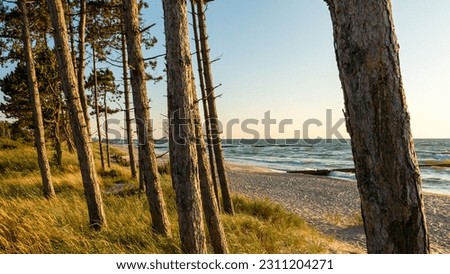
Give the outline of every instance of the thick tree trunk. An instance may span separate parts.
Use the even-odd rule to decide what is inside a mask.
[[[132,178],[137,178],[136,162],[133,144],[133,132],[131,126],[130,98],[130,94],[128,82],[128,67],[127,62],[128,64],[126,49],[126,44],[125,31],[123,27],[122,28],[121,40],[122,44],[122,50],[123,72],[124,87],[125,107],[125,118],[128,150],[130,166],[131,170]]]
[[[336,54],[345,101],[348,130],[352,139],[352,146],[367,242],[368,253],[429,253],[429,243],[422,199],[421,182],[413,141],[410,130],[410,121],[403,88],[399,62],[399,48],[394,28],[390,1],[368,0],[329,0],[328,3],[333,24]]]
[[[35,142],[38,158],[38,163],[40,170],[43,186],[43,190],[44,196],[48,199],[55,198],[55,193],[51,176],[51,172],[46,149],[45,140],[45,134],[40,99],[38,85],[36,75],[32,50],[29,26],[26,3],[25,0],[19,0],[18,5],[21,12],[22,30],[24,49],[24,54],[26,62],[28,80],[28,84],[33,112],[34,130]]]
[[[55,47],[61,78],[63,89],[68,106],[70,122],[72,129],[76,146],[87,204],[88,208],[90,225],[92,229],[99,230],[106,226],[106,222],[100,188],[97,178],[93,154],[86,122],[80,100],[74,70],[68,45],[67,32],[64,15],[64,11],[62,7],[61,0],[47,0],[48,8],[53,28],[53,32]]]
[[[221,141],[218,116],[215,99],[215,95],[212,77],[211,61],[210,61],[207,31],[206,24],[206,17],[204,11],[204,5],[203,1],[197,1],[197,11],[199,22],[199,27],[203,67],[205,79],[206,89],[211,127],[211,136],[213,144],[217,170],[221,189],[224,211],[229,214],[234,214],[234,210],[229,187],[229,182],[226,170]]]
[[[105,163],[103,150],[101,129],[100,118],[100,113],[98,99],[99,101],[97,76],[96,63],[96,55],[95,44],[92,44],[92,54],[93,62],[94,94],[94,105],[96,121],[97,132],[99,148],[101,161],[101,166],[103,171],[105,171]]]
[[[86,19],[87,14],[86,7],[86,0],[80,0],[80,18],[78,30],[79,34],[78,53],[79,54],[78,61],[78,66],[77,81],[80,98],[84,116],[86,121],[87,128],[90,135],[90,121],[89,116],[87,99],[84,86],[85,84],[84,78],[85,76],[85,41]]]
[[[144,168],[139,171],[144,173],[144,177],[149,205],[152,218],[152,224],[154,229],[159,233],[165,235],[170,235],[170,226],[160,183],[158,176],[157,161],[154,149],[153,131],[150,118],[149,107],[146,84],[146,77],[141,46],[141,38],[139,26],[139,17],[138,6],[135,0],[123,0],[124,12],[124,18],[126,34],[128,57],[128,62],[130,69],[135,115],[137,121],[139,142],[141,147],[141,159],[145,159],[142,164]]]
[[[195,5],[195,1],[191,0],[192,22],[196,52],[198,71],[202,100],[203,110],[205,119],[206,135],[209,159],[209,163],[210,167],[212,182],[219,209],[220,211],[220,199],[217,180],[216,173],[216,169],[214,153],[213,142],[212,140],[210,118],[208,106],[207,96],[203,72],[203,68],[201,54],[201,49],[198,32],[197,16],[196,11]]]
[[[163,0],[166,41],[167,76],[168,98],[168,107],[170,123],[169,128],[169,141],[172,181],[175,190],[182,249],[186,253],[206,253],[205,233],[203,225],[202,203],[200,199],[199,182],[199,175],[194,120],[191,113],[193,100],[192,65],[190,53],[187,12],[186,0]]]

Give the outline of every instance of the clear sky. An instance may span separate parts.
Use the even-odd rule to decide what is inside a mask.
[[[233,119],[259,119],[259,126],[251,125],[247,127],[258,129],[263,138],[263,127],[261,123],[265,112],[271,111],[271,118],[277,119],[277,123],[283,119],[293,119],[293,125],[287,126],[284,134],[279,133],[278,125],[271,126],[270,137],[294,137],[294,130],[302,130],[306,119],[319,119],[324,125],[319,127],[313,124],[309,127],[309,137],[326,136],[326,110],[331,108],[333,118],[332,125],[342,118],[343,98],[333,47],[333,40],[330,16],[326,4],[320,0],[299,1],[289,0],[278,1],[266,0],[217,0],[210,3],[207,13],[208,26],[212,58],[221,56],[221,60],[213,65],[215,84],[223,84],[216,92],[223,95],[218,101],[219,115],[224,124]],[[410,112],[414,137],[431,138],[435,137],[450,138],[450,106],[450,15],[450,1],[444,0],[423,1],[417,0],[393,0],[394,21],[401,49],[400,56],[403,79]],[[155,118],[165,111],[165,88],[163,84],[156,87],[150,87],[150,93],[153,101],[152,113]],[[151,0],[150,4],[153,11],[146,19],[158,23],[162,29],[154,28],[154,34],[163,42],[160,0]],[[233,126],[232,137],[253,137],[242,132],[238,126]],[[342,135],[347,136],[344,124],[340,129]]]
[[[245,119],[252,119],[246,127],[259,130],[259,137],[266,137],[262,120],[269,110],[271,118],[277,120],[277,124],[270,127],[270,137],[281,137],[292,138],[296,130],[304,137],[326,137],[327,109],[331,109],[332,117],[331,126],[342,118],[344,102],[335,59],[330,16],[326,4],[320,0],[216,0],[210,3],[207,16],[212,58],[221,57],[221,61],[213,63],[214,83],[223,85],[215,91],[223,96],[217,100],[220,119],[225,126],[231,119],[239,119],[241,124],[232,126],[232,138],[253,138],[252,134],[242,132],[241,125]],[[450,0],[393,0],[394,19],[401,50],[401,66],[414,137],[427,138],[450,138],[450,106],[450,22]],[[155,121],[156,137],[161,137],[161,119],[166,113],[165,83],[148,84],[152,116]],[[159,40],[159,45],[144,55],[152,56],[164,53],[164,41],[161,0],[149,0],[150,8],[144,15],[146,22],[158,24],[151,30]],[[278,123],[283,119],[292,119],[292,125],[287,125],[281,134]],[[303,129],[305,122],[312,121],[306,136]],[[340,133],[346,138],[345,125],[340,126]],[[160,59],[160,72],[163,67],[163,59]],[[230,132],[225,131],[225,137],[231,137]]]

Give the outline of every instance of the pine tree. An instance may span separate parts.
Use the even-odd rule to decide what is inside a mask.
[[[134,103],[135,115],[137,122],[140,151],[140,161],[144,168],[139,170],[143,173],[145,183],[147,196],[152,219],[152,225],[156,232],[165,235],[171,234],[169,221],[158,174],[156,155],[154,149],[153,131],[150,118],[146,84],[146,76],[141,46],[141,35],[139,25],[138,5],[135,0],[123,0],[124,13],[128,58],[128,64],[130,68],[131,83]]]
[[[182,251],[186,253],[206,253],[206,247],[200,188],[194,117],[192,116],[194,87],[191,57],[189,42],[187,11],[186,1],[180,0],[163,0],[166,43],[167,75],[169,126],[169,140],[170,156],[172,180],[176,195],[176,200],[182,247]]]
[[[204,12],[204,4],[202,0],[199,1],[197,1],[197,14],[198,18],[202,58],[206,92],[206,96],[208,101],[209,114],[211,130],[211,135],[216,163],[217,171],[218,173],[222,196],[224,213],[225,212],[229,214],[235,214],[230,192],[229,181],[226,170],[221,141],[218,114],[216,106],[214,87],[213,83],[211,63],[209,53],[208,39],[206,23],[206,16]]]
[[[399,47],[395,32],[390,1],[366,0],[327,0],[333,25],[336,55],[344,95],[347,120],[347,129],[350,135],[356,171],[356,175],[361,201],[362,213],[366,235],[368,253],[429,253],[429,244],[421,188],[421,180],[410,127],[410,120],[407,108],[400,70]]]
[[[21,12],[22,26],[22,30],[24,49],[23,53],[25,55],[28,79],[28,85],[33,111],[34,129],[35,143],[38,156],[38,162],[42,179],[44,196],[48,199],[54,198],[55,194],[51,174],[49,162],[47,156],[43,119],[39,94],[39,90],[36,75],[32,50],[27,11],[25,0],[19,0],[18,5]]]
[[[107,225],[103,205],[100,188],[96,173],[94,159],[89,134],[84,116],[76,81],[75,73],[68,44],[68,39],[63,7],[60,0],[48,0],[47,2],[52,25],[54,30],[53,33],[56,52],[64,94],[68,102],[69,113],[69,117],[77,151],[83,183],[88,208],[90,227],[98,231]]]

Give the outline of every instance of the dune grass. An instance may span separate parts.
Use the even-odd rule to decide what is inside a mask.
[[[88,228],[87,211],[76,156],[64,151],[64,170],[52,172],[57,198],[49,201],[43,198],[38,168],[36,164],[36,154],[32,146],[4,140],[0,140],[0,253],[159,253],[181,253],[180,249],[175,202],[175,195],[171,185],[170,176],[166,174],[161,176],[163,188],[172,226],[173,236],[165,238],[155,235],[151,230],[151,223],[146,196],[136,191],[126,191],[110,192],[106,191],[119,183],[133,190],[137,188],[137,182],[131,179],[129,168],[114,163],[112,168],[103,172],[99,171],[108,223],[108,227],[100,232],[92,231]],[[281,207],[266,200],[255,200],[236,195],[233,196],[237,216],[222,215],[231,253],[331,253],[334,240],[315,231],[296,215],[289,213]],[[113,153],[121,153],[113,148]]]

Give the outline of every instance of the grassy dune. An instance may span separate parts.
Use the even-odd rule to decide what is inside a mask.
[[[59,171],[53,168],[53,177],[57,198],[50,201],[43,198],[34,147],[6,140],[0,140],[0,253],[181,253],[180,248],[174,195],[169,175],[162,175],[162,183],[174,235],[168,238],[159,237],[151,232],[150,219],[146,197],[136,191],[137,182],[131,180],[128,168],[114,163],[112,169],[101,174],[100,178],[104,193],[103,197],[108,223],[108,228],[100,232],[91,231],[88,227],[87,212],[76,156],[64,151],[64,169]],[[235,194],[234,199],[237,215],[233,216],[224,215],[223,220],[231,252],[236,253],[327,253],[336,251],[336,241],[317,232],[311,228],[299,217],[266,200],[252,200]],[[126,184],[125,190],[112,194],[106,193],[118,183]],[[122,153],[114,150],[113,153]]]

